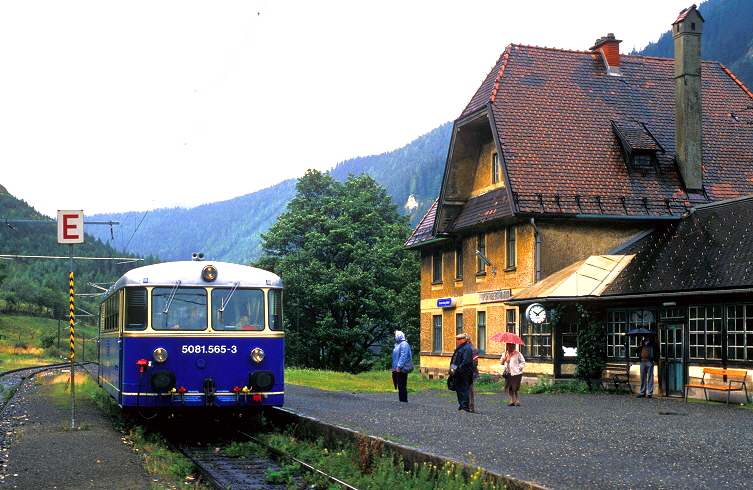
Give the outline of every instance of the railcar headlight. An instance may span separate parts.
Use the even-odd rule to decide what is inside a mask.
[[[153,352],[153,358],[155,362],[159,363],[163,363],[166,361],[168,357],[168,353],[166,349],[161,347],[157,347]]]
[[[251,351],[250,358],[253,363],[258,364],[262,362],[265,356],[263,349],[256,347],[258,348],[255,348]]]

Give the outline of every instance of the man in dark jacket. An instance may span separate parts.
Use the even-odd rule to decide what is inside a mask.
[[[459,405],[458,411],[470,412],[469,401],[469,392],[473,378],[473,352],[470,344],[468,343],[466,334],[457,334],[456,341],[457,346],[453,354],[450,367],[455,369],[455,388]]]
[[[637,397],[643,397],[652,398],[654,387],[654,364],[659,355],[659,350],[653,334],[645,334],[643,339],[639,344],[636,351],[637,356],[640,360],[640,393]]]

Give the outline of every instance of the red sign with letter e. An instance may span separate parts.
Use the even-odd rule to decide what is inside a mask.
[[[57,219],[58,243],[65,244],[84,243],[84,214],[82,210],[59,210]]]

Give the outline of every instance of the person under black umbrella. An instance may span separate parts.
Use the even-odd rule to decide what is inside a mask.
[[[659,350],[653,333],[643,333],[643,338],[638,345],[635,353],[640,360],[640,393],[636,397],[641,397],[652,398],[654,389],[654,363],[658,360]]]

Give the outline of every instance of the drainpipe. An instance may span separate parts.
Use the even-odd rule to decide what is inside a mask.
[[[534,250],[535,258],[535,282],[539,282],[541,277],[540,262],[540,250],[541,242],[539,229],[536,225],[533,217],[530,218],[530,223],[533,228],[534,232],[535,242],[535,252]]]

